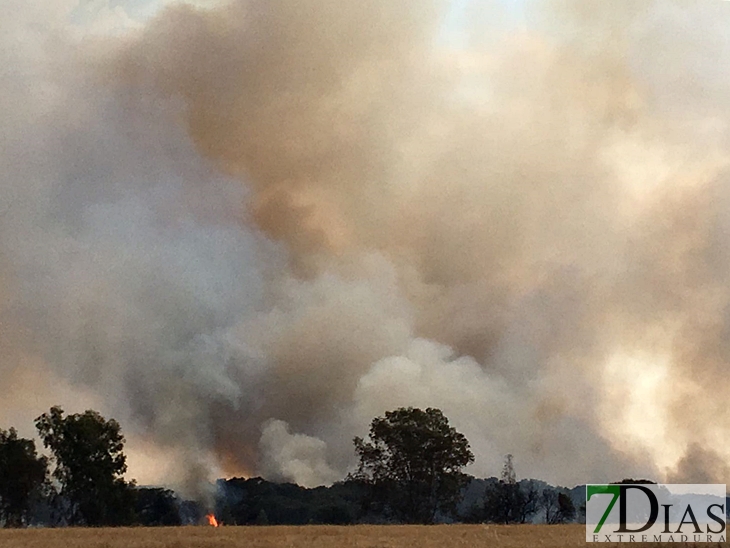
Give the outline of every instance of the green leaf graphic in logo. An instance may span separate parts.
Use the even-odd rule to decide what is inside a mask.
[[[598,533],[603,525],[619,497],[620,495],[620,485],[588,485],[586,498],[587,502],[594,494],[609,494],[613,495],[612,499],[606,509],[602,517],[596,527],[593,533]]]

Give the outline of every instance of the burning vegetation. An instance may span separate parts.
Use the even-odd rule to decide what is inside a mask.
[[[213,513],[210,513],[206,515],[206,520],[207,524],[213,527],[218,527],[221,525]]]

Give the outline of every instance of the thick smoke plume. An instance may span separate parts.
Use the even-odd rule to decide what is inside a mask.
[[[206,8],[172,3],[150,20],[125,26],[127,11],[97,32],[83,31],[73,2],[12,1],[0,23],[0,102],[5,116],[0,126],[0,379],[9,396],[0,403],[0,423],[35,415],[60,400],[72,411],[83,401],[99,406],[128,426],[132,471],[197,492],[216,474],[258,474],[314,485],[342,478],[353,464],[352,436],[365,434],[371,418],[397,406],[438,406],[469,439],[477,457],[471,473],[494,476],[505,453],[514,454],[520,474],[568,484],[634,476],[725,481],[730,459],[727,363],[730,359],[730,190],[729,181],[730,3],[705,1],[525,2],[522,16],[496,2],[420,0],[241,0]]]

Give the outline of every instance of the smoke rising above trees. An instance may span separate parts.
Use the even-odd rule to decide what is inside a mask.
[[[467,439],[452,426],[439,409],[398,408],[372,420],[367,440],[356,436],[352,441],[360,463],[357,472],[331,486],[308,489],[289,482],[275,483],[259,478],[217,479],[213,496],[207,501],[182,500],[171,489],[138,486],[122,477],[126,470],[125,440],[115,419],[106,419],[93,410],[67,415],[57,405],[35,419],[36,428],[51,457],[37,456],[34,441],[17,437],[17,430],[0,431],[0,527],[77,526],[124,526],[225,525],[399,523],[433,524],[463,520],[473,522],[524,523],[542,509],[547,524],[573,520],[575,510],[565,489],[543,488],[539,506],[533,479],[518,485],[511,455],[507,456],[501,479],[478,480],[461,472],[474,458]],[[469,496],[469,492],[486,486],[483,496]],[[52,481],[48,481],[48,462],[52,463]]]

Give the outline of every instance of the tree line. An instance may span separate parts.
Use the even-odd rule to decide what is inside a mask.
[[[40,455],[33,440],[19,437],[16,429],[0,430],[0,526],[21,527],[30,525],[65,526],[176,525],[199,522],[205,513],[213,510],[220,520],[230,525],[267,524],[435,523],[459,521],[473,523],[525,523],[535,521],[552,524],[570,522],[580,517],[580,506],[576,509],[576,494],[535,480],[517,481],[512,455],[507,456],[500,478],[476,479],[462,472],[474,459],[467,438],[453,427],[439,409],[400,408],[372,420],[367,438],[355,437],[353,442],[359,465],[355,471],[333,486],[308,489],[289,483],[273,483],[260,478],[219,480],[214,508],[205,508],[193,501],[184,501],[168,489],[141,487],[123,478],[127,468],[122,429],[115,419],[108,420],[95,411],[66,415],[60,407],[53,407],[35,420],[36,430],[49,456]]]

